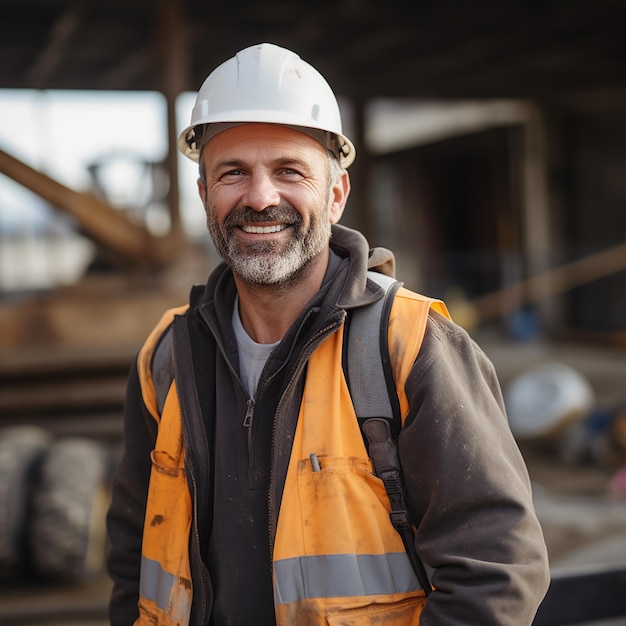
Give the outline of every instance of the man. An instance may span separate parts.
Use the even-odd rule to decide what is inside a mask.
[[[134,624],[328,624],[529,625],[548,586],[547,550],[533,509],[527,471],[507,425],[501,394],[492,365],[465,332],[448,319],[445,306],[401,288],[394,299],[389,329],[390,351],[404,423],[398,442],[418,553],[429,569],[433,589],[428,597],[412,571],[403,544],[389,520],[389,500],[369,461],[343,370],[343,343],[353,312],[380,299],[384,293],[366,270],[392,271],[393,255],[384,249],[370,250],[361,234],[338,225],[350,190],[347,168],[355,158],[355,148],[343,133],[336,98],[323,77],[294,53],[267,43],[247,48],[214,70],[200,89],[189,127],[180,134],[181,151],[200,164],[198,188],[213,241],[224,261],[211,275],[206,286],[193,288],[189,306],[168,312],[144,345],[130,374],[125,414],[125,448],[115,481],[108,523],[111,545],[109,570],[115,584],[110,609],[112,626]]]

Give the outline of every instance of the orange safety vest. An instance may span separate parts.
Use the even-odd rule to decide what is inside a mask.
[[[343,326],[320,345],[309,358],[304,390],[279,515],[273,553],[273,584],[277,626],[319,625],[416,624],[427,597],[417,581],[401,539],[389,519],[390,503],[382,481],[375,476],[361,434],[342,367]],[[136,624],[182,625],[188,623],[193,592],[188,551],[189,534],[192,520],[192,504],[185,473],[182,423],[175,380],[171,386],[160,416],[157,406],[156,393],[150,368],[156,342],[175,315],[184,312],[186,307],[168,311],[147,340],[139,355],[139,373],[145,404],[159,425],[152,465],[143,538],[139,604],[140,616]],[[389,351],[403,420],[409,409],[404,384],[420,349],[430,307],[449,318],[445,304],[401,288],[395,296],[389,320]]]

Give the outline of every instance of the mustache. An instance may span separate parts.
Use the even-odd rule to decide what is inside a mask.
[[[272,207],[268,207],[262,211],[256,211],[248,207],[239,207],[233,210],[224,220],[224,226],[228,228],[240,226],[244,224],[271,222],[279,222],[293,225],[297,225],[301,223],[302,219],[300,215],[291,205],[282,204]]]

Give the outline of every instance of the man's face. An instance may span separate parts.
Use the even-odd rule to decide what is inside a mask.
[[[218,252],[239,278],[251,285],[283,285],[305,275],[310,265],[327,254],[331,224],[338,221],[347,197],[348,184],[346,174],[338,181],[330,181],[328,156],[324,147],[309,136],[281,126],[268,124],[246,124],[223,131],[211,139],[203,149],[206,182],[198,181],[200,195],[206,210],[208,227]]]

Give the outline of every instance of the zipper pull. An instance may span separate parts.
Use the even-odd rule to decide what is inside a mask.
[[[247,399],[247,406],[246,413],[244,418],[243,425],[246,428],[250,428],[254,411],[254,404],[255,404],[253,399]]]

